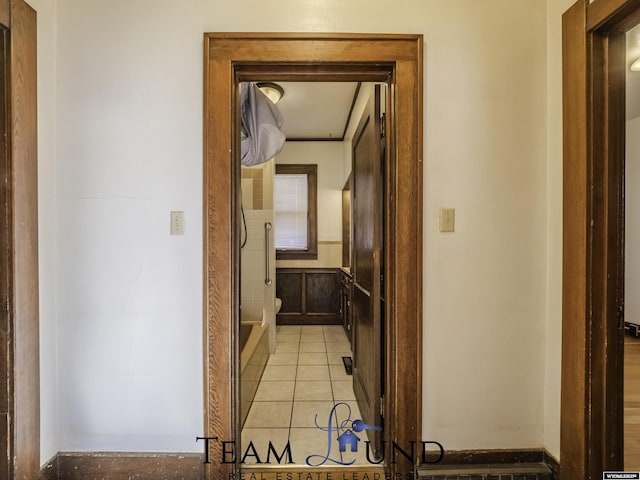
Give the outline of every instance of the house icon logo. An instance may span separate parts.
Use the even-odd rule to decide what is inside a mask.
[[[337,437],[340,452],[346,452],[347,446],[349,446],[351,452],[358,452],[358,443],[361,439],[351,430],[353,429],[357,432],[361,432],[365,430],[382,430],[382,428],[378,426],[368,425],[364,423],[361,419],[355,419],[351,425],[351,429],[347,428],[341,435]]]
[[[360,439],[350,428],[336,438],[338,442],[340,452],[346,452],[348,445],[351,452],[358,452],[358,443]]]
[[[327,451],[323,454],[313,454],[306,457],[306,465],[317,467],[329,463],[340,465],[351,465],[357,460],[346,461],[341,458],[332,458],[332,444],[336,439],[338,444],[338,449],[341,454],[347,452],[354,453],[358,452],[359,443],[361,440],[357,434],[366,430],[377,430],[381,431],[383,427],[372,425],[368,425],[361,419],[352,419],[351,414],[351,408],[346,402],[335,403],[329,414],[327,421],[322,425],[318,423],[319,416],[316,414],[315,421],[316,427],[327,434]],[[341,409],[341,415],[336,414],[338,409]],[[343,418],[337,422],[337,417]]]

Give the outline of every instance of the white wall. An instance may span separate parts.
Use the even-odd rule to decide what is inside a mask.
[[[338,268],[342,266],[342,191],[345,180],[342,173],[344,162],[344,151],[343,142],[303,142],[286,142],[283,149],[276,158],[276,164],[317,164],[318,212],[318,260],[277,260],[277,267],[315,267]]]
[[[60,450],[202,451],[194,438],[203,431],[202,406],[202,140],[202,8],[182,2],[60,0],[59,5],[58,51],[57,172],[58,243],[57,250]],[[185,210],[185,236],[169,236],[169,211]]]
[[[557,370],[555,352],[545,348],[547,308],[547,213],[549,209],[547,166],[547,69],[546,2],[525,0],[400,0],[391,10],[383,0],[329,1],[300,4],[292,0],[224,2],[220,0],[114,0],[108,1],[58,0],[56,183],[57,246],[42,261],[56,264],[59,370],[59,450],[137,450],[202,451],[194,437],[202,431],[201,191],[202,151],[202,32],[207,31],[332,31],[425,34],[424,361],[424,436],[452,449],[541,447],[556,434],[545,435],[546,405],[552,406],[556,398],[545,398],[544,389]],[[456,207],[457,231],[451,235],[437,232],[439,207]],[[185,237],[168,236],[169,210],[185,210],[187,223]],[[46,410],[44,424],[55,424]]]
[[[56,139],[55,109],[56,103],[56,18],[57,0],[27,0],[28,4],[37,12],[37,56],[38,136],[38,161],[39,269],[40,364],[41,450],[41,462],[44,463],[58,451],[58,433],[57,350],[56,307],[55,301],[56,235],[55,183]]]
[[[546,79],[545,2],[493,2],[478,4],[429,2],[434,14],[414,17],[429,19],[423,27],[426,34],[426,87],[424,269],[425,291],[424,368],[424,435],[452,449],[539,447],[543,445],[544,332],[546,280]],[[456,208],[456,233],[438,233],[439,207]]]

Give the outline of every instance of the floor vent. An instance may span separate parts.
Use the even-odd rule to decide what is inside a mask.
[[[352,357],[344,356],[343,355],[342,359],[345,369],[347,375],[352,375],[352,365],[353,367],[352,361]]]
[[[418,467],[417,472],[417,476],[418,480],[554,480],[553,474],[547,465],[543,463],[533,463],[531,464],[512,464],[490,465],[435,465],[432,467]]]

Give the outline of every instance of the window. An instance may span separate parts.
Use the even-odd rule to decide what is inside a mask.
[[[275,221],[274,235],[277,259],[317,259],[317,165],[299,165],[277,164],[274,182],[274,199]]]

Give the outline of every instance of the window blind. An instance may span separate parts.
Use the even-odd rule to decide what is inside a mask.
[[[306,174],[285,174],[283,175],[275,175],[274,182],[274,195],[275,225],[274,232],[276,249],[308,249],[308,180]]]

